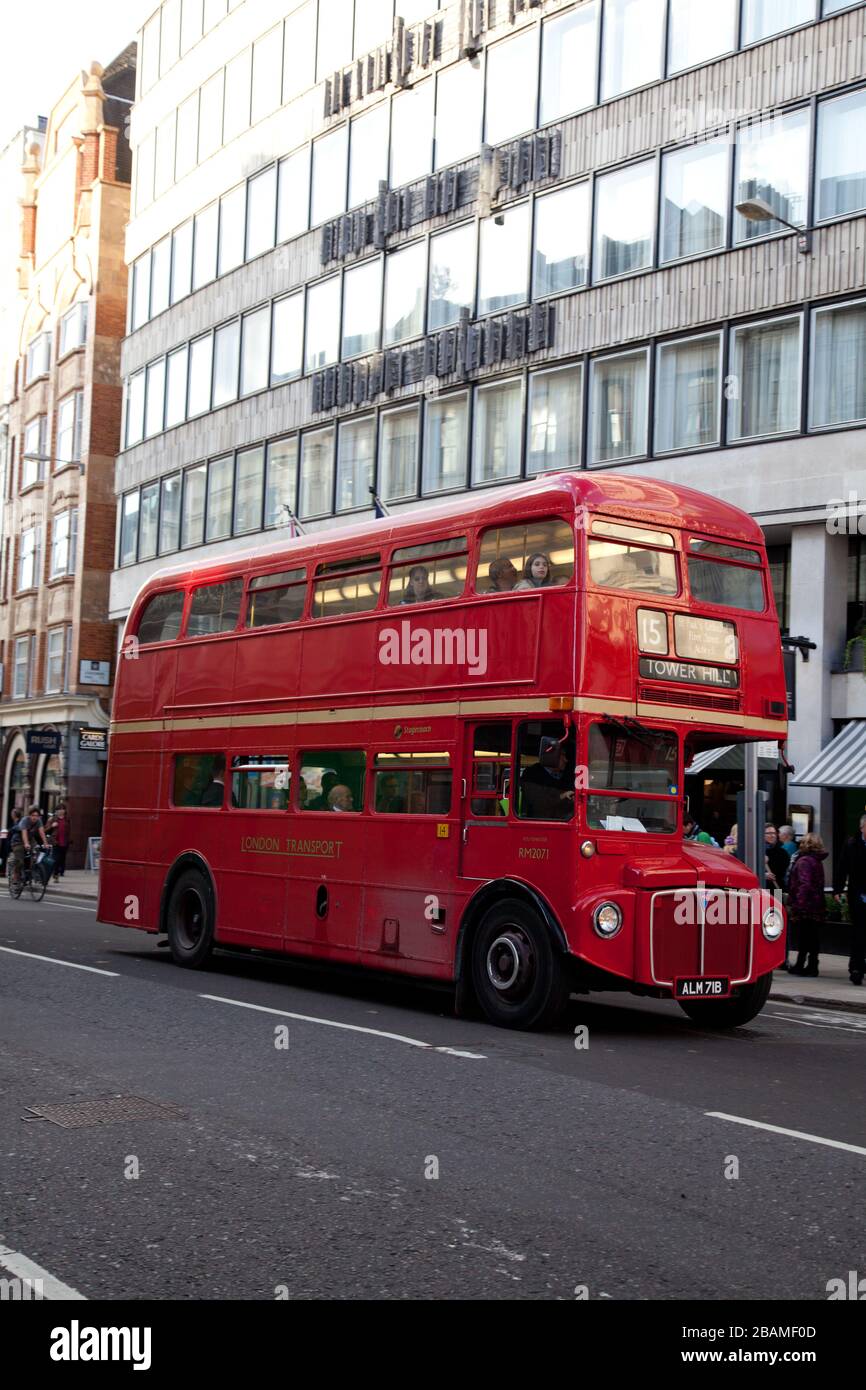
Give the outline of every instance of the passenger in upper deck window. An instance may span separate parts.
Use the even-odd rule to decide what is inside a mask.
[[[517,591],[530,590],[542,587],[555,585],[558,581],[554,578],[550,561],[547,555],[539,551],[530,555],[524,567],[524,578],[515,586]]]
[[[409,583],[401,600],[402,605],[441,599],[445,596],[431,587],[428,569],[422,565],[416,565],[409,570]]]
[[[518,577],[518,572],[510,559],[501,557],[490,563],[489,570],[490,588],[489,592],[504,592],[514,590]]]

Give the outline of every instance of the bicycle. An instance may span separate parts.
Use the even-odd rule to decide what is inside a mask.
[[[44,897],[48,884],[48,878],[41,864],[44,854],[40,855],[34,865],[29,854],[24,861],[10,859],[8,873],[9,892],[13,899],[19,899],[25,888],[29,889],[32,900],[37,903]]]

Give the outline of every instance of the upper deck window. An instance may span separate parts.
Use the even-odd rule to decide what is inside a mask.
[[[257,576],[251,580],[249,598],[245,623],[246,627],[260,627],[299,621],[303,615],[306,591],[306,569],[300,568],[291,571]]]
[[[679,586],[673,536],[668,533],[597,520],[593,524],[588,549],[590,578],[598,585],[655,594],[677,594]]]
[[[700,602],[763,613],[766,605],[760,552],[740,547],[692,537],[689,544],[688,566],[689,580],[692,596]]]
[[[183,591],[177,590],[153,595],[147,602],[139,620],[137,638],[139,645],[144,645],[176,639],[179,635],[184,603]]]
[[[186,636],[191,637],[233,631],[237,625],[243,589],[243,579],[237,579],[205,586],[194,589],[187,627]]]
[[[486,531],[482,537],[475,588],[482,593],[537,590],[564,585],[572,579],[574,568],[574,538],[570,524],[558,519],[549,519]]]
[[[318,565],[314,582],[311,616],[315,618],[332,617],[374,609],[377,605],[382,575],[379,555],[369,555]]]
[[[467,541],[465,535],[450,539],[397,549],[392,556],[388,592],[388,606],[407,605],[458,597],[464,592],[467,569]]]

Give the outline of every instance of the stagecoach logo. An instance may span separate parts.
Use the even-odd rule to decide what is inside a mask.
[[[379,660],[382,665],[465,666],[469,676],[483,676],[487,670],[487,629],[416,628],[413,632],[410,620],[403,620],[399,628],[385,627],[379,635]]]

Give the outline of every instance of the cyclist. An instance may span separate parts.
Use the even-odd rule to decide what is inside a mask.
[[[48,844],[39,807],[32,806],[27,815],[15,824],[11,838],[12,842],[10,876],[17,871],[23,872],[27,864],[34,839],[48,849]]]

